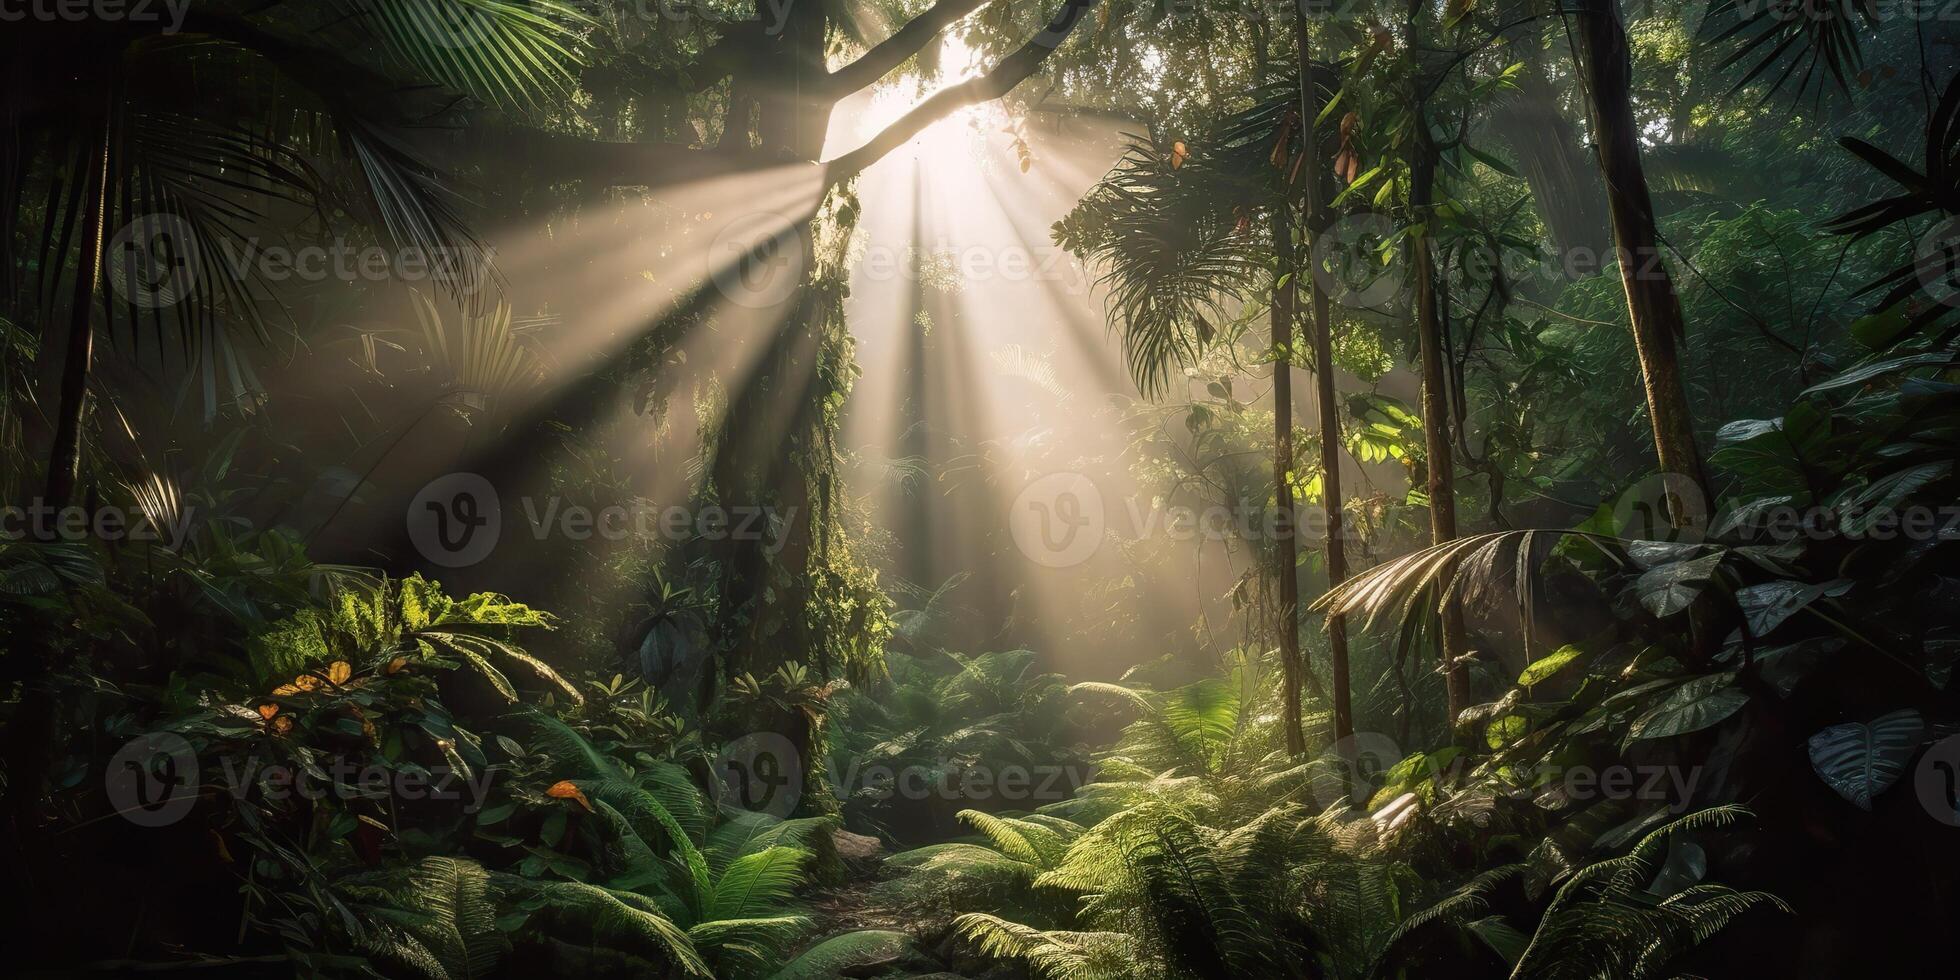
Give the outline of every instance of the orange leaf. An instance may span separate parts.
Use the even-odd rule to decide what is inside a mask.
[[[1290,142],[1294,126],[1297,122],[1297,115],[1290,110],[1282,120],[1275,138],[1275,142],[1269,157],[1270,163],[1277,169],[1283,169],[1290,158]]]
[[[279,713],[280,707],[274,703],[266,703],[258,706],[257,711],[263,719],[269,720]]]
[[[336,685],[344,685],[351,676],[351,667],[346,661],[335,661],[327,668],[327,680]]]
[[[294,727],[294,722],[290,716],[280,716],[272,720],[272,727],[275,733],[283,734],[290,731]]]
[[[1182,141],[1175,141],[1173,145],[1170,159],[1173,170],[1179,169],[1188,157],[1188,150],[1186,144]]]
[[[303,692],[310,692],[318,690],[322,684],[319,677],[313,674],[308,673],[296,676],[292,683],[280,686],[273,691],[274,696],[288,696]]]
[[[394,657],[384,668],[384,673],[391,675],[397,674],[405,668],[407,664],[406,657]]]
[[[593,809],[588,799],[572,780],[561,780],[548,788],[547,795],[553,798],[574,800],[589,812]]]

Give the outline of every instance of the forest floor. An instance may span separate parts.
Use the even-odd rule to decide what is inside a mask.
[[[879,884],[895,875],[884,863],[888,851],[878,838],[837,830],[832,836],[844,868],[842,882],[814,893],[807,909],[812,922],[809,941],[794,953],[798,955],[834,937],[866,931],[906,932],[914,940],[905,949],[848,967],[838,974],[844,977],[887,977],[908,980],[1010,980],[1022,976],[1014,967],[997,963],[967,962],[957,955],[942,923],[921,923],[918,911],[885,904],[877,893]],[[936,946],[921,946],[921,941],[936,942]]]

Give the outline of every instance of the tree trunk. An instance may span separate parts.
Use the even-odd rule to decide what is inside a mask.
[[[79,206],[85,207],[69,313],[70,321],[64,360],[61,366],[56,427],[43,502],[57,511],[72,504],[80,473],[80,449],[93,340],[92,307],[101,269],[110,140],[109,118],[106,114],[86,130],[87,164]],[[9,659],[7,674],[20,683],[20,698],[5,733],[8,780],[5,807],[13,841],[25,841],[33,830],[56,734],[57,706],[48,680],[60,645],[58,635],[44,625],[19,639],[18,656]],[[51,534],[57,521],[35,528],[34,534]]]
[[[1278,262],[1271,311],[1271,341],[1274,353],[1274,469],[1276,509],[1275,571],[1279,592],[1277,626],[1284,679],[1284,720],[1288,753],[1296,757],[1306,752],[1301,701],[1302,661],[1299,640],[1298,592],[1298,539],[1290,477],[1293,466],[1291,359],[1294,308],[1297,296],[1293,280],[1286,276],[1293,267],[1292,230],[1286,203],[1282,200],[1274,207],[1273,238]]]
[[[1309,293],[1312,321],[1313,364],[1318,409],[1326,572],[1330,591],[1346,579],[1345,547],[1339,460],[1342,445],[1331,349],[1330,302],[1312,267],[1312,252],[1309,248],[1307,262],[1296,268],[1295,281],[1303,271]],[[1295,17],[1295,32],[1301,71],[1301,104],[1305,183],[1305,223],[1311,235],[1318,235],[1328,224],[1322,205],[1323,170],[1316,122],[1322,106],[1318,91],[1318,71],[1312,59],[1312,44],[1305,17]],[[1349,672],[1349,655],[1344,617],[1336,615],[1328,618],[1333,737],[1338,751],[1352,749],[1353,724]]]
[[[44,499],[45,504],[58,510],[72,503],[80,473],[81,440],[93,343],[92,305],[101,272],[109,142],[106,117],[100,127],[89,129],[90,149],[81,206],[85,207],[69,316],[70,320],[65,353],[61,368],[55,427]]]
[[[1422,376],[1422,410],[1425,431],[1432,544],[1441,544],[1456,538],[1452,444],[1441,316],[1438,306],[1430,220],[1434,194],[1435,152],[1430,140],[1425,116],[1418,106],[1412,150],[1411,203],[1420,226],[1410,245],[1415,283],[1415,301]],[[1451,728],[1469,702],[1468,675],[1463,659],[1467,653],[1466,629],[1460,605],[1453,599],[1441,608],[1441,658]],[[1447,571],[1440,580],[1450,580]]]
[[[1615,0],[1579,0],[1584,56],[1579,67],[1585,80],[1599,165],[1606,187],[1616,249],[1661,472],[1687,478],[1704,499],[1685,507],[1673,491],[1666,493],[1670,520],[1678,527],[1696,519],[1709,498],[1686,393],[1680,376],[1676,344],[1684,333],[1682,312],[1658,246],[1654,213],[1642,165],[1630,91],[1631,68],[1626,35]]]
[[[1504,99],[1489,115],[1491,129],[1510,146],[1555,248],[1557,271],[1565,279],[1584,279],[1600,273],[1611,248],[1611,235],[1604,197],[1597,173],[1588,165],[1583,137],[1561,108],[1559,92],[1547,75],[1543,45],[1544,21],[1528,21],[1505,33],[1522,66],[1514,93]],[[1497,18],[1504,23],[1524,21],[1531,12],[1531,4],[1521,0],[1499,5]]]

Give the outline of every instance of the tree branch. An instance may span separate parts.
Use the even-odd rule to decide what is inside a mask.
[[[856,149],[825,163],[828,180],[833,184],[849,179],[945,116],[963,107],[1000,98],[1036,72],[1048,56],[1066,40],[1075,27],[1098,0],[1068,0],[1047,27],[985,74],[938,91]]]
[[[973,11],[986,4],[990,0],[939,0],[931,8],[902,26],[898,30],[854,61],[830,74],[826,86],[829,96],[839,99],[878,81],[923,48],[947,28]]]

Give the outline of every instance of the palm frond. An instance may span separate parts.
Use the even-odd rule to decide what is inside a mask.
[[[533,107],[538,95],[565,89],[580,62],[581,30],[594,22],[585,14],[563,0],[339,0],[340,5],[372,30],[392,54],[423,75],[451,88],[506,107]]]
[[[1113,329],[1120,334],[1130,375],[1146,397],[1168,391],[1173,369],[1193,361],[1220,332],[1218,323],[1233,318],[1234,307],[1265,274],[1254,240],[1240,228],[1221,189],[1227,178],[1209,169],[1198,155],[1186,159],[1179,150],[1131,136],[1123,159],[1055,229],[1058,243],[1104,269],[1097,282],[1107,290]]]
[[[1761,2],[1757,0],[1718,0],[1710,7],[1701,29],[1704,39],[1733,49],[1720,66],[1722,70],[1753,59],[1753,64],[1733,88],[1739,90],[1781,65],[1782,70],[1769,85],[1765,98],[1773,95],[1796,77],[1796,94],[1801,95],[1814,84],[1821,84],[1827,75],[1842,91],[1861,62],[1859,30],[1876,22],[1874,7],[1859,0],[1788,0],[1784,2]],[[1798,78],[1795,73],[1800,67],[1804,73]]]

